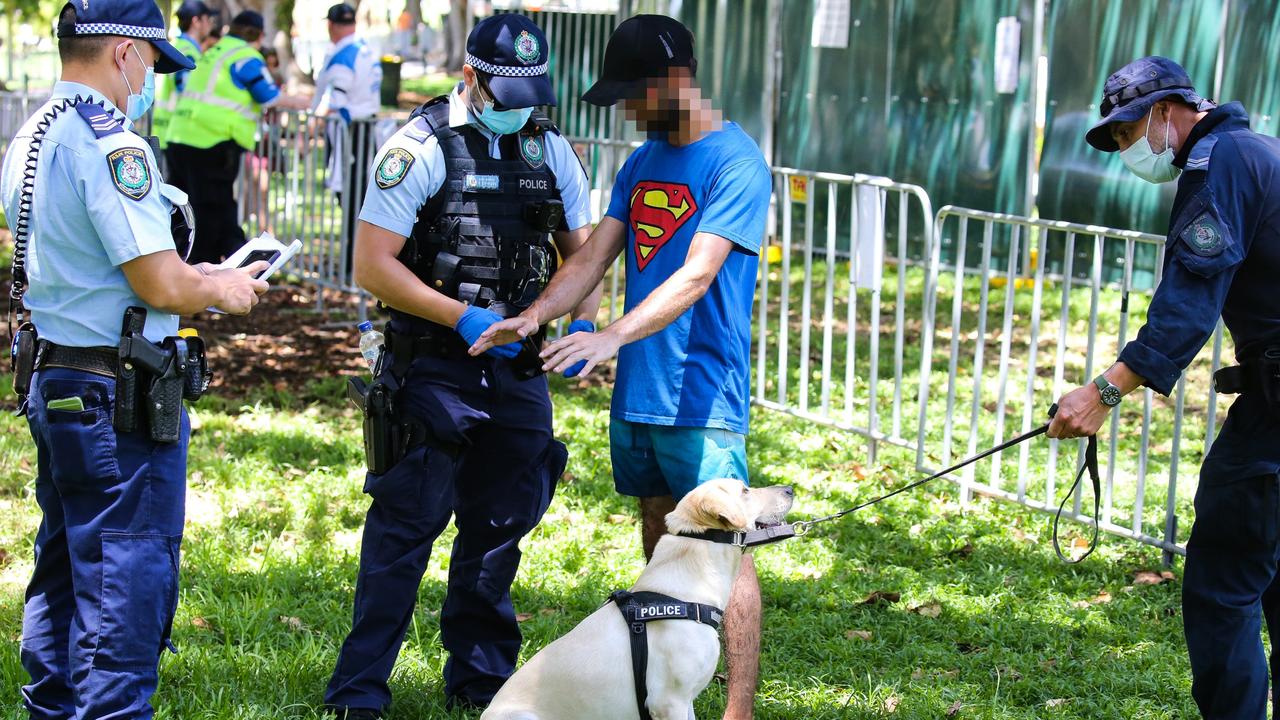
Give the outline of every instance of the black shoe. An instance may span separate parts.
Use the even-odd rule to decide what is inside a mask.
[[[368,708],[354,708],[326,705],[324,708],[325,712],[332,715],[337,720],[382,720],[383,716],[382,711]]]

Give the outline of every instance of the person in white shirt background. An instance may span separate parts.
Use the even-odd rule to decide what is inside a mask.
[[[349,199],[351,206],[345,216],[345,241],[353,242],[356,215],[368,183],[368,161],[384,139],[374,132],[374,123],[366,121],[374,117],[381,107],[382,70],[378,55],[356,32],[356,9],[349,4],[341,3],[330,7],[326,16],[331,47],[326,53],[321,70],[317,76],[313,113],[319,117],[327,117],[326,138],[328,148],[327,187],[338,195],[339,203]],[[350,273],[351,261],[349,253],[345,270]]]

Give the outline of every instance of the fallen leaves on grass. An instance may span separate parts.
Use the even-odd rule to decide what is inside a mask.
[[[855,640],[869,641],[873,638],[873,634],[871,631],[863,630],[850,630],[845,633],[845,637],[850,640]]]
[[[948,708],[945,712],[946,717],[953,717],[957,715],[963,707],[962,702],[957,700]]]
[[[1046,701],[1045,706],[1047,708],[1055,708],[1063,706],[1070,702],[1070,700],[1065,698],[1054,698]]]
[[[213,628],[212,623],[203,617],[196,617],[191,620],[191,625],[202,630],[212,630]]]
[[[12,561],[12,557],[8,551],[3,548],[0,548],[0,569],[6,566]]]
[[[936,601],[930,601],[908,607],[908,611],[925,617],[933,618],[937,618],[941,615],[942,607],[940,603]]]
[[[955,669],[943,671],[944,670],[936,670],[926,673],[922,668],[918,668],[911,674],[911,680],[916,681],[923,679],[927,676],[934,679],[944,680],[953,679],[959,676],[959,670]]]
[[[1172,581],[1176,578],[1173,573],[1168,571],[1158,572],[1147,570],[1141,570],[1136,573],[1133,580],[1133,585],[1137,586],[1152,585],[1159,585],[1168,581]]]
[[[975,548],[971,542],[966,542],[966,544],[959,548],[954,549],[947,553],[947,556],[951,558],[966,558],[973,554]]]
[[[862,605],[873,605],[890,604],[899,602],[901,598],[901,593],[889,591],[877,590],[867,595],[860,603]]]
[[[607,521],[611,524],[623,524],[631,521],[631,516],[623,514],[611,514],[607,516]]]
[[[522,612],[515,615],[517,622],[525,622],[532,619],[534,616],[532,613]]]
[[[279,619],[281,623],[285,624],[289,629],[295,632],[300,632],[307,629],[306,625],[297,617],[287,616],[281,616]]]
[[[544,607],[539,610],[539,614],[544,617],[552,616],[556,614],[560,611],[556,608]]]
[[[1102,590],[1097,595],[1090,599],[1073,602],[1073,606],[1080,609],[1085,609],[1097,605],[1110,603],[1113,600],[1111,595],[1107,590]]]
[[[900,698],[896,695],[891,694],[884,700],[883,705],[884,711],[887,713],[895,713],[900,702]]]

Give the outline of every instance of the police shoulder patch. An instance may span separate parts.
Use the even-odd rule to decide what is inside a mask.
[[[532,169],[536,170],[541,169],[546,163],[544,138],[540,135],[526,135],[521,138],[520,145],[521,153],[527,165]]]
[[[385,190],[396,186],[403,180],[414,161],[413,154],[401,148],[391,148],[379,164],[375,174],[375,180],[378,187]]]
[[[126,147],[114,151],[106,156],[114,184],[121,193],[134,200],[141,200],[148,194],[152,185],[152,180],[144,151],[140,148]]]
[[[1221,254],[1225,246],[1225,239],[1217,220],[1207,211],[1202,213],[1185,227],[1180,233],[1180,237],[1194,254],[1204,257],[1215,257]]]

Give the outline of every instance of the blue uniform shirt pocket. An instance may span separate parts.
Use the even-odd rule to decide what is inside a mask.
[[[55,376],[40,379],[40,406],[32,421],[43,425],[43,432],[50,451],[50,470],[54,484],[61,489],[109,486],[119,479],[116,436],[112,423],[113,395],[108,381]],[[47,408],[49,401],[80,397],[84,409],[68,410]]]
[[[1168,236],[1168,249],[1178,261],[1192,273],[1204,278],[1210,278],[1242,262],[1243,256],[1241,244],[1233,234],[1234,230],[1225,223],[1213,200],[1212,194],[1207,185],[1190,198],[1180,210]]]

